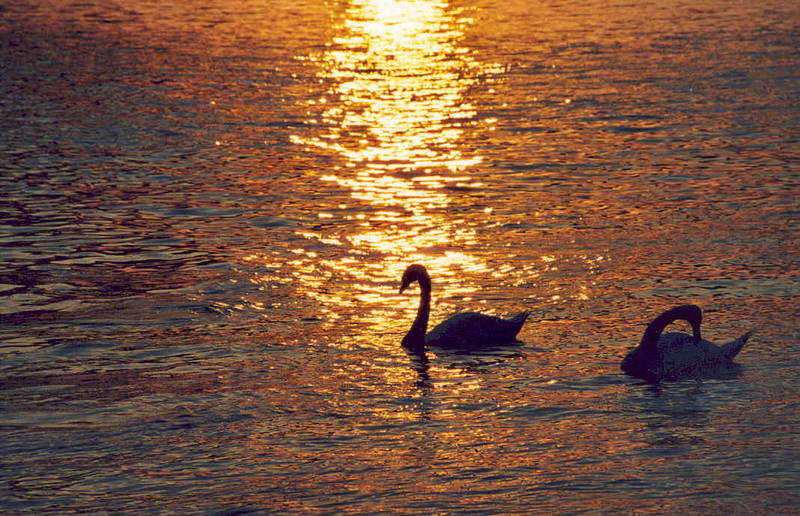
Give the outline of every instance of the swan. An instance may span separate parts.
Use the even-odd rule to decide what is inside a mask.
[[[404,271],[399,292],[402,294],[412,283],[418,282],[420,287],[420,303],[416,317],[409,331],[402,341],[402,346],[415,351],[423,351],[425,345],[434,347],[452,349],[473,349],[500,344],[514,342],[530,312],[523,311],[509,320],[473,312],[459,313],[442,322],[426,334],[430,312],[431,292],[431,279],[425,267],[418,264],[412,264]]]
[[[700,308],[694,305],[681,305],[668,310],[657,317],[646,328],[640,344],[626,355],[621,364],[621,369],[627,373],[654,383],[663,380],[676,380],[681,378],[709,376],[730,370],[734,367],[733,360],[751,336],[751,331],[721,347],[701,338],[702,313]],[[661,334],[665,327],[677,319],[688,321],[692,325],[693,335],[675,332]]]

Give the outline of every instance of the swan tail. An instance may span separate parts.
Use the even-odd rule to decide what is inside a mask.
[[[742,336],[732,341],[721,346],[721,354],[729,360],[733,360],[734,357],[739,353],[746,343],[751,336],[753,332],[748,332]]]
[[[521,312],[510,319],[510,322],[517,324],[521,327],[532,312],[530,310],[526,310],[526,311]]]
[[[522,312],[521,312],[510,319],[506,320],[504,325],[506,328],[503,333],[507,333],[503,338],[507,340],[515,340],[517,335],[521,330],[521,329],[531,312],[527,310]]]

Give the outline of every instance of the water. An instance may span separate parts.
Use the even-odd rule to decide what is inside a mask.
[[[32,1],[0,6],[0,344],[2,512],[327,513],[595,513],[791,513],[800,510],[799,402],[800,342],[800,99],[799,8],[790,2],[615,3],[386,1],[318,2],[136,2],[117,5]],[[684,301],[704,307],[704,336],[719,343],[754,329],[732,377],[649,386],[620,373],[618,363],[654,315]],[[434,278],[433,323],[459,309],[501,314],[533,309],[518,346],[462,355],[429,354],[426,365],[398,347],[415,313],[417,290],[398,295],[400,273],[411,262],[425,263]]]

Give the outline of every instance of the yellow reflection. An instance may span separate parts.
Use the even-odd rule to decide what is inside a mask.
[[[462,143],[466,128],[476,124],[477,108],[465,99],[465,93],[484,77],[500,72],[502,68],[477,62],[471,50],[459,44],[472,21],[466,11],[439,0],[356,0],[349,2],[334,24],[334,36],[324,51],[299,58],[316,67],[318,78],[331,87],[323,94],[308,101],[309,134],[293,135],[292,142],[336,156],[339,163],[319,178],[349,191],[359,208],[338,215],[323,209],[318,217],[333,221],[328,232],[299,231],[311,247],[318,242],[342,247],[343,255],[322,261],[310,251],[299,257],[295,268],[309,295],[331,307],[345,307],[358,302],[375,309],[366,316],[389,325],[396,324],[397,303],[392,305],[393,314],[383,314],[387,298],[396,297],[397,282],[405,265],[415,261],[425,263],[438,279],[449,278],[440,295],[468,293],[475,290],[457,277],[458,271],[487,269],[481,259],[463,251],[476,241],[475,231],[447,211],[452,204],[450,188],[467,189],[481,186],[466,173],[468,168],[481,162],[482,157]],[[328,270],[359,281],[368,276],[374,283],[361,282],[349,293],[325,292],[320,286]],[[419,301],[412,296],[402,296],[396,301],[410,310]]]
[[[482,159],[474,154],[467,154],[457,145],[465,124],[471,123],[476,114],[475,107],[464,101],[463,92],[476,83],[480,75],[497,71],[474,60],[468,49],[457,46],[465,28],[472,20],[459,10],[449,8],[446,2],[426,0],[361,0],[352,2],[345,12],[344,20],[336,26],[337,35],[323,54],[307,57],[320,67],[320,77],[336,81],[330,95],[336,99],[322,114],[322,123],[329,129],[326,133],[305,138],[296,137],[294,141],[335,151],[353,164],[365,166],[365,171],[418,170],[442,166],[454,171],[479,163]]]

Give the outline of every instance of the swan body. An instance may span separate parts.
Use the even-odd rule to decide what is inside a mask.
[[[683,378],[711,376],[729,371],[735,367],[733,359],[740,352],[752,333],[750,332],[722,346],[718,346],[702,338],[700,328],[702,321],[702,312],[696,305],[682,305],[665,311],[649,324],[639,345],[628,353],[621,364],[621,369],[627,373],[654,383],[663,380],[677,380]],[[692,325],[693,335],[675,332],[662,333],[665,327],[677,319],[688,321]]]
[[[407,335],[403,338],[402,345],[407,348],[420,351],[426,346],[450,349],[475,349],[495,345],[514,342],[525,321],[529,315],[528,311],[521,312],[511,319],[506,319],[473,312],[458,313],[439,324],[426,334],[430,311],[431,291],[431,282],[427,271],[423,265],[413,264],[406,269],[403,275],[400,290],[400,294],[414,282],[418,282],[420,286],[420,303],[416,317]]]

